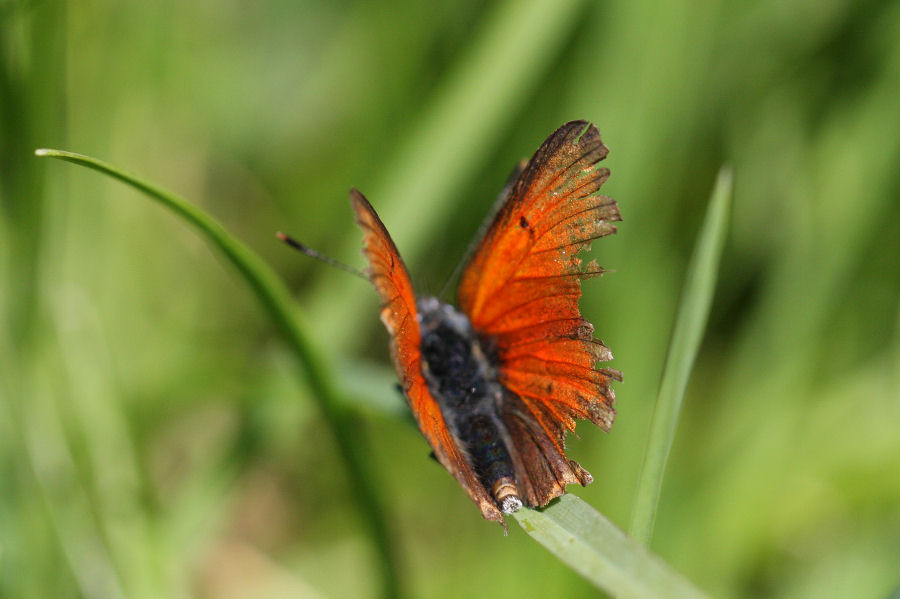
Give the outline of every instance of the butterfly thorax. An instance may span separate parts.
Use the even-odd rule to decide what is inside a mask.
[[[480,338],[467,317],[448,304],[431,297],[418,299],[417,305],[421,336],[422,370],[430,391],[436,400],[449,429],[465,448],[475,472],[503,511],[509,513],[521,507],[515,480],[513,465],[508,446],[508,434],[500,416],[504,391],[498,379],[497,357],[487,340]]]

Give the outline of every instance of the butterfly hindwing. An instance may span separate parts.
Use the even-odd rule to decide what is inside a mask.
[[[369,277],[383,301],[381,319],[391,336],[392,357],[405,395],[422,433],[434,451],[434,456],[457,480],[481,510],[484,518],[504,523],[501,513],[460,450],[459,445],[449,430],[437,402],[430,392],[422,373],[421,335],[417,318],[416,299],[407,270],[390,236],[369,202],[361,193],[354,189],[349,193],[357,222],[364,232],[363,252],[369,263]]]
[[[593,240],[615,232],[614,222],[621,219],[615,201],[597,193],[610,171],[596,166],[608,153],[596,128],[583,121],[574,121],[561,126],[540,147],[510,188],[509,194],[463,272],[458,293],[459,305],[479,333],[492,340],[498,356],[500,383],[510,392],[503,404],[503,418],[515,448],[517,480],[529,505],[543,505],[563,492],[566,484],[587,484],[592,478],[582,467],[566,458],[564,451],[565,433],[575,428],[575,419],[589,419],[607,431],[615,415],[610,380],[621,378],[617,370],[593,368],[598,361],[612,359],[609,350],[592,336],[593,326],[580,317],[581,279],[603,273],[592,261],[585,269],[577,254]]]

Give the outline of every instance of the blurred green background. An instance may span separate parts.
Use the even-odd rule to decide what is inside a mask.
[[[593,257],[615,273],[586,283],[582,309],[616,356],[619,419],[609,436],[584,423],[568,445],[597,481],[574,492],[627,529],[658,382],[687,260],[718,168],[729,163],[735,171],[734,213],[710,323],[688,392],[660,503],[653,549],[702,588],[719,597],[887,597],[900,579],[900,3],[869,1],[686,2],[682,1],[335,2],[239,1],[77,2],[2,0],[0,15],[0,597],[374,597],[379,587],[373,553],[338,454],[288,351],[241,279],[186,226],[135,192],[92,171],[32,156],[36,147],[56,147],[93,155],[133,171],[201,205],[272,264],[295,290],[311,335],[341,380],[399,555],[403,588],[415,597],[589,597],[597,592],[513,525],[509,537],[483,519],[452,478],[432,461],[393,384],[375,293],[366,283],[286,250],[273,235],[282,229],[347,263],[363,265],[346,189],[359,187],[381,213],[422,292],[439,291],[512,168],[561,123],[581,117],[597,123],[611,152],[606,193],[618,199],[624,219],[617,235],[595,243]]]

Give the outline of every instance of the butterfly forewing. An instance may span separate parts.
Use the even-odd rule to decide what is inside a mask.
[[[404,264],[385,227],[366,198],[354,188],[350,195],[357,222],[364,232],[363,251],[370,265],[369,276],[383,302],[381,318],[392,339],[392,357],[405,395],[421,431],[432,448],[437,459],[458,481],[481,510],[484,518],[503,523],[502,515],[460,450],[458,444],[449,431],[437,402],[431,394],[421,371],[421,339],[416,308],[416,300],[410,279]]]
[[[581,279],[603,271],[591,263],[585,270],[576,254],[595,239],[615,232],[614,222],[621,219],[615,201],[596,193],[610,173],[596,164],[608,154],[595,127],[581,120],[565,124],[544,142],[511,187],[507,201],[500,209],[463,272],[458,295],[459,304],[476,330],[493,341],[498,355],[500,381],[511,393],[506,403],[506,422],[521,462],[518,474],[530,505],[542,505],[562,492],[566,484],[590,482],[590,474],[564,457],[564,433],[574,428],[575,419],[589,419],[608,431],[615,414],[610,380],[620,377],[615,370],[593,368],[596,362],[612,358],[608,349],[592,337],[593,327],[580,317]]]

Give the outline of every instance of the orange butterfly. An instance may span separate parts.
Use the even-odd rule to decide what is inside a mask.
[[[364,234],[364,253],[370,265],[368,275],[382,299],[381,319],[392,337],[392,357],[408,403],[437,460],[453,475],[481,510],[484,518],[505,524],[501,513],[512,513],[523,505],[539,507],[565,492],[566,485],[591,483],[591,474],[565,455],[565,434],[575,428],[575,419],[588,419],[608,432],[615,416],[612,380],[622,380],[616,369],[595,369],[595,363],[612,359],[610,350],[592,336],[593,326],[582,318],[578,307],[582,279],[603,273],[593,260],[583,269],[577,254],[593,240],[616,232],[613,222],[621,220],[615,200],[596,193],[609,175],[608,169],[595,167],[608,153],[596,128],[583,120],[566,123],[547,138],[512,183],[505,200],[463,271],[458,293],[458,309],[433,297],[416,297],[406,269],[393,241],[368,200],[353,188],[350,199]]]

